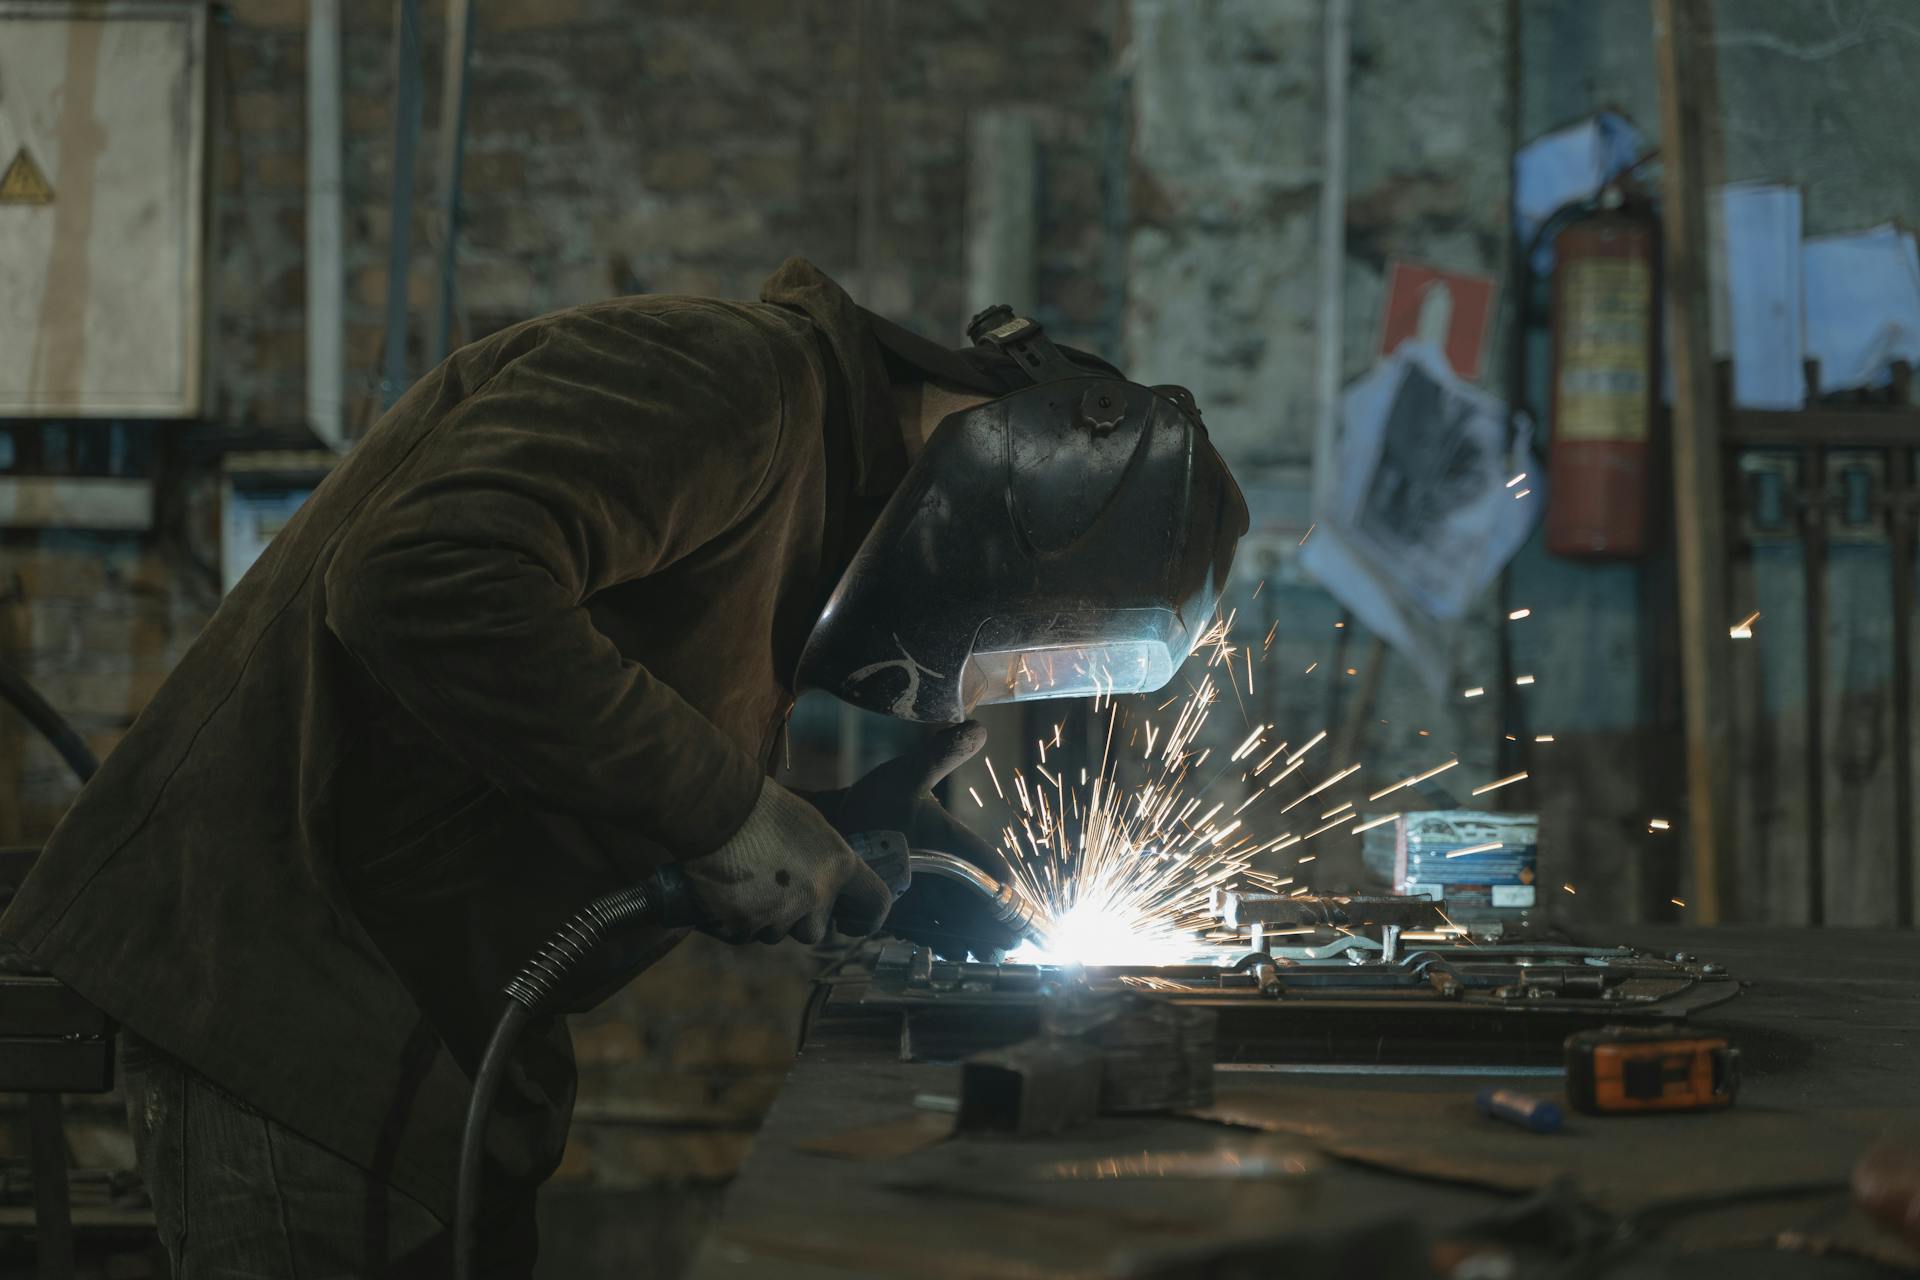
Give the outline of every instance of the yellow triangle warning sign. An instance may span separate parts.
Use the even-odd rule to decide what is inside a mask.
[[[27,149],[23,145],[0,176],[0,203],[35,204],[49,204],[54,198],[53,189],[44,174]]]

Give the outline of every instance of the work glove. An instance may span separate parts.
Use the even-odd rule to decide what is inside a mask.
[[[774,781],[765,780],[756,804],[740,830],[716,851],[680,864],[688,889],[705,920],[703,930],[727,942],[776,942],[789,935],[809,945],[824,940],[830,921],[841,932],[858,937],[873,933],[886,918],[893,896],[883,879],[864,863],[814,807]]]
[[[836,829],[846,835],[878,830],[903,832],[911,850],[944,852],[964,859],[1004,884],[1014,877],[1006,855],[951,814],[932,794],[933,787],[983,748],[987,734],[977,721],[931,730],[914,749],[873,769],[850,787],[807,796]],[[996,919],[976,892],[957,882],[924,874],[916,876],[887,918],[888,932],[931,946],[944,957],[963,958],[969,951],[979,958],[996,960],[1020,939]]]

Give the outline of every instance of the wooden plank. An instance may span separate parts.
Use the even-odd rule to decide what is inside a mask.
[[[1685,685],[1689,808],[1687,830],[1692,854],[1691,919],[1712,924],[1721,918],[1720,864],[1726,839],[1728,779],[1725,745],[1730,727],[1727,671],[1723,657],[1728,623],[1724,574],[1725,534],[1720,478],[1717,406],[1711,362],[1704,171],[1708,121],[1716,109],[1708,83],[1712,55],[1705,37],[1709,18],[1705,0],[1652,0],[1657,70],[1660,94],[1665,223],[1664,250],[1674,365],[1673,446],[1682,666]]]
[[[1920,411],[1873,409],[1814,409],[1795,412],[1777,412],[1737,409],[1730,411],[1722,442],[1725,447],[1776,447],[1818,444],[1828,448],[1884,448],[1920,444]]]

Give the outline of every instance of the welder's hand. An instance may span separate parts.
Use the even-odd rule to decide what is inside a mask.
[[[788,934],[807,944],[824,939],[829,923],[843,933],[860,936],[874,932],[886,918],[893,897],[888,887],[856,854],[814,807],[777,783],[767,780],[744,826],[718,850],[680,865],[693,897],[709,919],[702,929],[728,942],[776,942]]]
[[[966,860],[1004,883],[1014,874],[1002,852],[955,817],[932,794],[933,787],[983,748],[987,734],[976,721],[931,730],[914,749],[877,767],[848,788],[808,797],[836,829],[849,835],[870,830],[901,830],[912,850],[945,852]],[[924,875],[915,878],[888,918],[889,932],[931,945],[947,955],[964,955],[968,950],[984,959],[1012,947],[1019,939],[993,916],[974,892],[955,882]]]
[[[1871,1215],[1901,1235],[1911,1245],[1920,1248],[1920,1149],[1902,1148],[1892,1143],[1882,1143],[1867,1153],[1853,1171],[1852,1182],[1855,1200]]]

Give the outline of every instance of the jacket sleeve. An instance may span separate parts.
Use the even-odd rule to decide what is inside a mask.
[[[767,477],[781,426],[779,378],[764,343],[744,322],[705,307],[660,315],[565,313],[440,421],[352,523],[327,571],[328,626],[380,684],[470,766],[517,799],[633,831],[683,859],[712,850],[737,831],[756,801],[764,778],[758,764],[672,688],[623,655],[593,624],[585,602],[608,586],[649,576],[725,533],[753,503]]]

